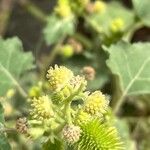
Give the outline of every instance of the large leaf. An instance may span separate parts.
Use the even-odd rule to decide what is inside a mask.
[[[20,40],[17,38],[11,38],[13,39],[8,39],[6,40],[0,39],[0,95],[4,95],[8,89],[12,88],[15,86],[19,88],[21,91],[21,87],[19,83],[20,76],[28,70],[32,68],[33,66],[33,58],[31,53],[30,52],[26,53],[23,52],[22,44]]]
[[[4,118],[4,114],[3,116],[4,111],[2,106],[0,102],[0,150],[10,150],[11,148],[4,133],[1,132],[1,129],[3,128]]]
[[[142,20],[145,25],[150,26],[150,0],[131,0],[133,1],[133,5],[136,13],[141,20]]]
[[[107,64],[113,74],[117,75],[119,78],[121,89],[123,93],[122,95],[124,96],[129,95],[146,94],[150,93],[150,69],[150,43],[139,43],[131,44],[123,42],[119,42],[118,44],[114,45],[111,46],[108,50],[108,51],[110,55],[109,59],[107,60]]]
[[[69,35],[73,34],[74,30],[74,22],[72,17],[65,18],[63,19],[58,17],[54,15],[50,16],[47,20],[47,24],[43,31],[45,40],[47,44],[48,45],[52,45],[50,44],[56,43],[63,38],[68,35]]]

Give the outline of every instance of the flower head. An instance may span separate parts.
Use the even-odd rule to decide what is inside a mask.
[[[27,118],[23,117],[25,118],[19,118],[16,122],[16,130],[21,133],[23,134],[27,134],[28,130],[28,127]]]
[[[48,96],[44,96],[37,98],[33,98],[31,101],[31,106],[32,108],[30,113],[33,119],[42,120],[51,118],[54,114],[54,112],[53,112],[50,99],[49,100]]]
[[[46,77],[47,77],[50,85],[51,90],[54,91],[58,91],[65,87],[71,79],[72,79],[73,75],[72,71],[63,66],[58,67],[56,64],[54,68],[53,67],[49,67],[51,68],[49,69]]]
[[[76,143],[79,139],[81,134],[81,130],[79,126],[71,125],[67,125],[63,128],[62,132],[63,138],[70,144],[72,144]]]
[[[95,92],[88,96],[85,102],[84,109],[84,111],[92,115],[101,114],[105,113],[107,109],[107,107],[109,103],[109,102],[105,97],[100,91],[95,91]]]

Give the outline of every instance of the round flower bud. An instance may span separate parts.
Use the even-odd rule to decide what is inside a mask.
[[[52,105],[50,99],[49,100],[48,96],[44,96],[37,98],[33,98],[31,101],[31,107],[32,107],[30,111],[30,113],[33,119],[40,120],[48,119],[52,117],[53,117],[54,113],[51,106]]]
[[[71,80],[73,76],[73,72],[65,67],[63,66],[58,67],[56,64],[54,68],[53,67],[49,67],[51,68],[49,69],[46,77],[47,77],[50,85],[50,89],[53,91],[59,91],[67,85],[70,80]]]
[[[28,127],[27,120],[24,116],[24,118],[21,118],[17,119],[16,124],[16,129],[19,133],[26,134],[27,134],[28,130]]]
[[[100,115],[105,113],[107,109],[109,102],[105,97],[100,91],[95,91],[95,92],[88,96],[85,102],[84,108],[85,112],[86,112],[92,115]]]
[[[117,33],[115,32],[119,32],[123,30],[124,26],[124,22],[121,18],[117,18],[115,19],[111,22],[110,27],[111,31]]]
[[[84,74],[86,79],[89,80],[93,80],[95,77],[95,71],[93,67],[90,66],[86,66],[82,68],[84,69],[80,70],[82,71],[80,72]]]
[[[70,7],[67,1],[65,1],[59,0],[58,3],[58,4],[55,8],[55,10],[56,14],[57,14],[62,17],[64,17],[62,18],[68,17],[72,15],[72,12]]]
[[[81,134],[81,130],[79,126],[71,125],[67,125],[63,128],[62,133],[63,137],[67,143],[68,142],[69,144],[73,144],[76,143],[79,139]]]
[[[65,45],[60,48],[60,53],[63,57],[68,58],[72,56],[73,56],[74,51],[72,46],[68,44],[69,45]]]
[[[95,1],[94,5],[93,6],[93,12],[100,12],[100,13],[105,11],[106,9],[106,4],[104,2],[100,1]]]

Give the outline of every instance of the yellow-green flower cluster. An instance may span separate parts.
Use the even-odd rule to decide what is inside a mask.
[[[30,113],[30,114],[33,119],[39,120],[43,121],[42,120],[48,119],[54,116],[54,113],[51,106],[52,106],[51,103],[51,102],[48,96],[41,96],[43,97],[35,98],[31,99],[31,108],[32,106]]]
[[[100,91],[95,91],[95,92],[88,96],[85,102],[84,109],[84,111],[92,115],[97,115],[104,114],[106,112],[109,102],[105,97]]]
[[[59,91],[67,85],[71,79],[72,79],[73,75],[72,71],[63,66],[58,67],[56,64],[54,68],[52,67],[50,67],[49,71],[48,69],[47,77],[50,85],[50,89],[53,91]]]

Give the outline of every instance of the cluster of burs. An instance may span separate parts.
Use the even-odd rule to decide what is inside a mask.
[[[74,147],[79,150],[84,150],[88,149],[93,150],[119,150],[123,149],[123,145],[118,135],[116,128],[112,125],[110,123],[106,116],[107,116],[109,108],[109,102],[108,98],[99,91],[92,92],[86,91],[87,82],[84,76],[79,75],[75,76],[71,70],[63,66],[54,65],[56,66],[50,68],[47,72],[46,78],[48,79],[49,88],[49,92],[37,97],[30,99],[30,117],[27,119],[19,119],[17,127],[20,132],[25,134],[34,139],[44,137],[46,140],[50,140],[53,144],[56,141],[62,141],[65,148],[67,144]]]

